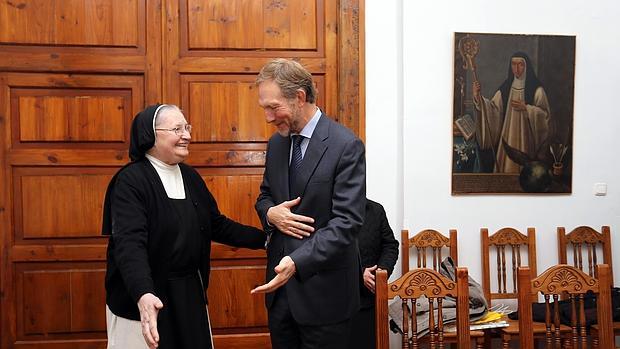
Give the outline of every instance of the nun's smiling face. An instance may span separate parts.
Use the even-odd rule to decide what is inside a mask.
[[[188,148],[191,138],[190,129],[184,116],[181,112],[173,109],[162,111],[161,115],[157,116],[156,125],[156,137],[154,146],[150,149],[148,153],[158,159],[170,165],[177,164],[184,161],[189,154]]]

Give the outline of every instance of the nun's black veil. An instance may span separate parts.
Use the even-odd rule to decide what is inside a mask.
[[[103,210],[102,235],[112,235],[111,201],[111,195],[114,189],[118,173],[127,166],[132,163],[140,160],[144,158],[147,151],[153,147],[155,142],[154,119],[158,110],[163,104],[156,104],[147,107],[136,115],[132,123],[130,134],[130,140],[129,155],[131,162],[127,164],[116,173],[111,180],[106,191]]]

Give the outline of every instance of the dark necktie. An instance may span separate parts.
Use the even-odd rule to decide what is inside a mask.
[[[300,135],[291,135],[292,147],[292,153],[291,160],[289,166],[289,191],[291,196],[293,195],[292,190],[293,192],[293,185],[297,176],[298,175],[302,160],[301,143],[303,141],[304,137]]]

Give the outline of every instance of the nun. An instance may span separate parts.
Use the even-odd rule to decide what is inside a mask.
[[[504,146],[504,142],[511,147],[525,154],[531,159],[538,159],[541,152],[548,152],[551,133],[551,116],[550,105],[544,87],[536,75],[531,60],[525,52],[515,52],[510,59],[507,77],[490,100],[481,95],[481,85],[477,80],[473,84],[473,101],[478,116],[477,129],[477,139],[479,144],[482,172],[509,173],[520,173],[521,165],[511,160]],[[485,160],[490,157],[494,162],[494,167],[489,166],[490,161]]]
[[[109,236],[107,255],[107,270],[105,279],[108,349],[160,348],[165,349],[213,348],[206,295],[209,279],[211,241],[253,249],[265,248],[265,234],[261,230],[235,222],[221,214],[213,196],[197,171],[182,162],[188,157],[192,128],[179,108],[173,105],[159,104],[150,106],[135,116],[131,128],[129,153],[131,161],[113,176],[105,195],[102,233]]]

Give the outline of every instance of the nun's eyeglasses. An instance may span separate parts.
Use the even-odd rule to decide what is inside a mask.
[[[157,128],[154,130],[167,131],[172,131],[178,136],[182,136],[185,131],[190,134],[192,133],[192,125],[188,124],[186,124],[186,125],[173,128],[167,128],[169,129],[163,128]]]

